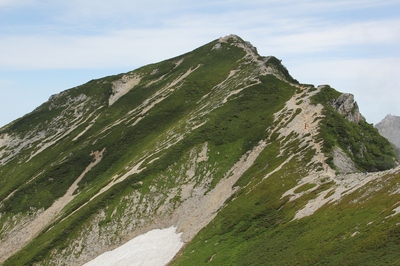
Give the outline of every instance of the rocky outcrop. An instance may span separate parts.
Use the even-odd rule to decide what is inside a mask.
[[[354,95],[349,93],[344,93],[341,95],[336,99],[332,100],[329,104],[337,110],[340,114],[345,115],[345,118],[350,121],[358,124],[361,121],[365,121],[365,119],[361,114],[359,111],[359,108],[357,103],[354,99]]]
[[[337,172],[341,174],[352,173],[359,172],[359,171],[350,157],[346,155],[344,151],[340,148],[339,147],[335,147],[333,151],[333,162],[336,167]]]

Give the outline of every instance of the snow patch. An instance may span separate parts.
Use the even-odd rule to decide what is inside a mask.
[[[157,266],[166,265],[175,255],[179,251],[183,245],[181,238],[181,233],[176,233],[176,226],[164,229],[155,229],[134,238],[125,244],[111,251],[106,252],[87,263],[83,266],[109,266],[113,265],[124,266],[145,265],[150,266]]]

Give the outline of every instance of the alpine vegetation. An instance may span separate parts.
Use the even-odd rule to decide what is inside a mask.
[[[299,83],[275,56],[259,56],[255,47],[234,34],[213,41],[186,54],[158,63],[145,66],[130,72],[98,79],[52,96],[35,110],[0,129],[0,264],[10,265],[98,265],[100,258],[117,255],[116,260],[131,266],[140,261],[148,265],[299,265],[400,265],[400,171],[392,145],[361,115],[353,95],[339,92],[327,85],[317,86]],[[163,234],[165,243],[153,246],[158,252],[141,252],[148,257],[136,257],[138,247],[149,246],[148,237]],[[174,248],[166,250],[167,243],[174,243]]]

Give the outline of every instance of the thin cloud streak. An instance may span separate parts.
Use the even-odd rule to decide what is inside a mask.
[[[132,69],[179,55],[190,51],[214,39],[233,33],[254,44],[261,55],[279,57],[297,80],[307,83],[330,83],[340,91],[354,93],[356,98],[367,98],[363,94],[366,90],[370,96],[378,94],[372,87],[378,87],[389,94],[400,80],[394,70],[399,69],[400,45],[400,17],[396,11],[400,9],[400,0],[347,0],[329,1],[311,0],[299,1],[289,0],[284,2],[276,0],[212,0],[196,1],[172,0],[168,2],[158,0],[140,1],[116,0],[111,3],[106,0],[74,0],[61,2],[54,0],[0,0],[0,80],[9,80],[11,85],[0,81],[0,90],[11,88],[17,93],[19,82],[12,82],[16,75],[11,78],[2,73],[24,71],[43,73],[55,70],[75,71],[100,70],[111,75],[115,69]],[[383,113],[396,97],[392,97],[379,106]],[[49,83],[48,87],[54,87],[55,93],[63,89]],[[396,107],[398,111],[392,113],[400,115],[400,107]],[[88,76],[87,80],[97,77]],[[42,80],[47,78],[44,73]]]
[[[343,49],[350,49],[356,46],[366,47],[379,45],[384,46],[400,46],[400,35],[397,33],[400,32],[400,20],[395,20],[357,23],[328,27],[325,25],[318,27],[308,27],[307,29],[303,29],[303,32],[274,37],[272,35],[272,45],[278,49],[280,53],[289,56],[292,54],[297,54],[320,53]]]
[[[389,113],[400,115],[399,101],[397,88],[400,83],[400,78],[398,75],[398,67],[400,64],[400,55],[399,57],[364,59],[349,59],[345,60],[341,59],[322,60],[288,61],[290,73],[302,83],[318,85],[327,84],[344,93],[351,93],[355,95],[355,99],[359,104],[361,112],[367,119],[368,122],[376,124],[381,120]]]
[[[192,48],[203,43],[196,43],[195,39],[191,39],[180,45],[176,45],[181,41],[181,36],[188,35],[189,31],[182,29],[171,31],[153,31],[149,35],[147,31],[139,30],[132,30],[120,31],[112,34],[101,36],[43,36],[41,39],[34,36],[11,37],[3,40],[0,44],[0,50],[4,51],[4,55],[0,61],[0,69],[6,70],[15,69],[13,70],[23,69],[21,70],[76,68],[96,68],[126,66],[154,62],[154,60],[161,60],[178,55]]]
[[[0,0],[0,8],[15,8],[19,7],[32,5],[35,1],[33,0]]]
[[[160,29],[127,29],[93,36],[35,35],[11,36],[4,38],[0,44],[0,49],[3,53],[0,63],[0,69],[36,69],[97,67],[102,64],[114,66],[121,65],[126,66],[133,60],[143,63],[155,60],[162,60],[186,51],[192,47],[194,50],[196,44],[201,45],[200,40],[210,41],[215,38],[220,37],[218,33],[225,32],[227,28],[233,33],[239,34],[243,31],[247,38],[256,44],[261,43],[263,51],[289,57],[294,55],[324,53],[342,49],[351,51],[352,47],[386,46],[384,45],[400,46],[400,19],[371,22],[355,23],[330,27],[326,25],[318,25],[313,27],[312,22],[302,21],[302,32],[277,35],[270,31],[267,24],[255,27],[249,32],[238,27],[234,21],[224,18],[218,20],[213,30],[208,30],[212,25],[208,24],[209,18],[196,17],[189,21],[184,19],[176,28]],[[295,21],[277,22],[294,25]],[[242,14],[239,18],[245,18],[249,14]],[[237,32],[233,32],[236,28]]]

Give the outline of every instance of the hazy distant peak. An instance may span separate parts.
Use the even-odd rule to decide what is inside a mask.
[[[394,115],[388,114],[383,120],[375,125],[375,126],[379,131],[380,134],[385,137],[392,143],[398,147],[400,147],[400,116],[396,116]]]

